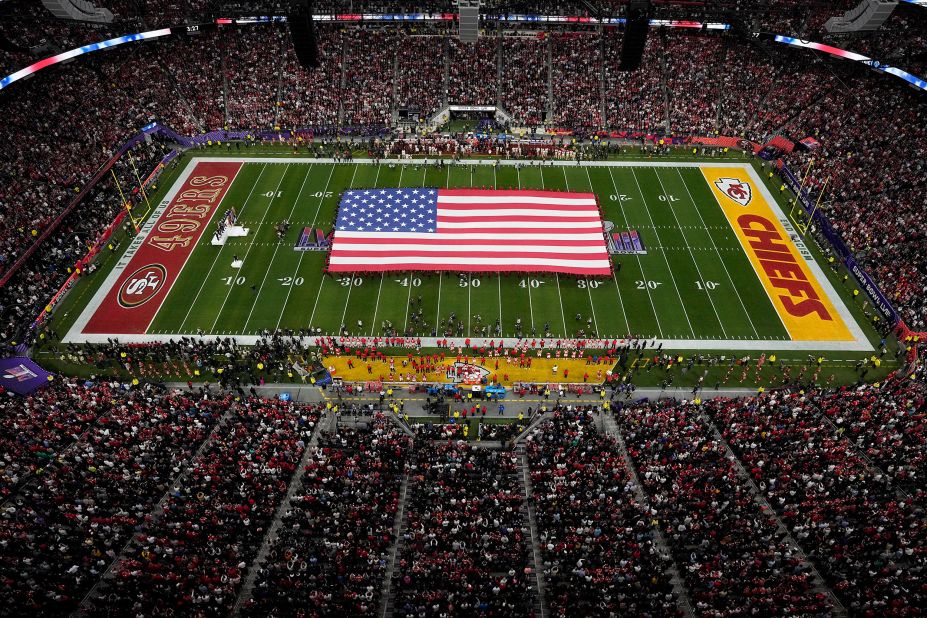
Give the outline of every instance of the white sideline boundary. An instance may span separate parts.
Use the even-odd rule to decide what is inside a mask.
[[[254,335],[237,335],[229,331],[207,335],[171,333],[151,333],[138,335],[102,334],[85,334],[81,332],[125,269],[135,253],[147,237],[160,215],[172,201],[197,164],[210,162],[333,164],[375,164],[373,160],[365,158],[337,162],[332,158],[296,157],[283,155],[276,157],[192,157],[138,234],[62,340],[63,343],[105,343],[112,338],[124,343],[144,344],[166,342],[184,337],[205,342],[230,338],[240,345],[255,345],[261,337]],[[761,352],[788,351],[830,351],[869,352],[874,350],[858,323],[815,259],[806,257],[810,268],[853,336],[854,341],[806,341],[747,339],[743,340],[693,339],[654,339],[654,344],[672,350],[720,350]],[[526,168],[571,167],[738,168],[745,169],[789,234],[796,233],[780,206],[750,163],[742,161],[673,162],[669,161],[565,161],[557,160],[545,162],[518,160],[491,160],[481,159],[457,163],[450,159],[428,158],[429,166],[440,160],[450,167],[508,165]],[[439,348],[437,341],[447,340],[452,348],[462,346],[466,337],[456,338],[421,337],[422,347]],[[381,159],[376,164],[425,165],[423,159]],[[499,338],[469,337],[471,344],[478,347],[487,346],[491,340],[498,344]],[[532,339],[502,338],[503,346],[514,347]],[[311,343],[317,336],[301,338],[304,343]],[[805,247],[797,246],[802,255],[809,253]]]

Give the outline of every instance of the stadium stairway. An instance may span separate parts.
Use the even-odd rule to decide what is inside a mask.
[[[239,407],[233,403],[213,428],[209,435],[200,446],[196,453],[180,466],[181,471],[171,482],[168,489],[150,511],[148,519],[149,526],[156,523],[164,513],[164,505],[171,495],[180,490],[188,474],[194,467],[193,462],[199,460],[212,444],[215,437],[228,423]],[[138,535],[134,533],[97,582],[88,592],[83,599],[74,615],[79,616],[85,616],[93,609],[95,600],[104,594],[111,579],[127,556]]]
[[[536,585],[535,609],[536,615],[540,618],[546,618],[548,613],[545,601],[545,584],[544,577],[541,571],[542,562],[540,558],[539,536],[537,529],[536,516],[526,451],[523,442],[516,447],[518,480],[525,499],[523,506],[524,515],[528,522],[530,531],[530,550],[528,558],[535,577]]]
[[[797,557],[806,563],[811,571],[815,592],[827,596],[833,604],[833,610],[832,615],[838,618],[847,617],[847,611],[833,591],[826,584],[814,563],[809,559],[807,554],[794,538],[770,504],[756,485],[729,444],[724,438],[712,419],[703,411],[699,411],[699,418],[712,433],[715,439],[722,445],[734,467],[741,482],[749,489],[760,508],[774,519],[781,539],[791,547]]]
[[[653,526],[655,534],[654,539],[664,561],[669,565],[667,571],[670,575],[671,581],[679,608],[686,618],[694,618],[694,612],[680,573],[676,565],[662,532],[658,526]],[[607,436],[614,437],[617,441],[621,458],[633,482],[633,490],[638,503],[642,505],[649,511],[652,509],[644,492],[636,469],[633,465],[627,450],[625,442],[611,413],[599,414],[602,420],[602,429]]]
[[[415,489],[415,482],[411,480],[410,476],[407,472],[404,476],[400,490],[400,495],[394,528],[394,539],[390,554],[390,561],[384,579],[384,584],[381,596],[381,605],[379,614],[382,618],[386,618],[394,615],[395,601],[395,591],[400,584],[399,575],[396,571],[396,564],[403,542],[403,536],[407,528],[408,520],[406,509],[408,498]]]
[[[314,452],[323,426],[326,432],[337,433],[337,416],[324,410],[322,416],[318,422],[306,447],[288,487],[287,493],[279,505],[265,536],[262,544],[254,560],[248,569],[247,575],[241,588],[232,612],[232,616],[238,616],[244,602],[251,598],[258,573],[266,562],[267,556],[276,540],[282,517],[289,510],[293,498],[302,487],[302,480],[309,460]]]

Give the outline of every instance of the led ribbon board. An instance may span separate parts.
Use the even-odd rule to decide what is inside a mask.
[[[0,91],[19,80],[29,76],[45,68],[85,54],[117,46],[126,43],[163,37],[171,34],[171,28],[162,29],[122,36],[72,49],[68,51],[46,58],[7,76],[0,80]]]
[[[927,81],[896,67],[884,64],[867,56],[821,43],[806,41],[782,35],[775,35],[774,41],[799,48],[810,49],[823,52],[833,56],[862,63],[877,71],[893,75],[909,83],[922,91],[927,91]],[[926,5],[927,0],[922,0]]]

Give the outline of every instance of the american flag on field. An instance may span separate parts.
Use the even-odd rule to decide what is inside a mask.
[[[594,194],[545,191],[403,188],[399,189],[357,189],[347,191],[342,195],[330,257],[329,271],[337,272],[383,271],[554,272],[582,275],[611,275],[611,268],[600,214]]]

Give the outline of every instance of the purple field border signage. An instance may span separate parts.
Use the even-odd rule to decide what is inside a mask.
[[[29,358],[19,356],[0,359],[0,386],[7,390],[12,391],[20,395],[27,395],[47,384],[52,374],[46,371]]]

